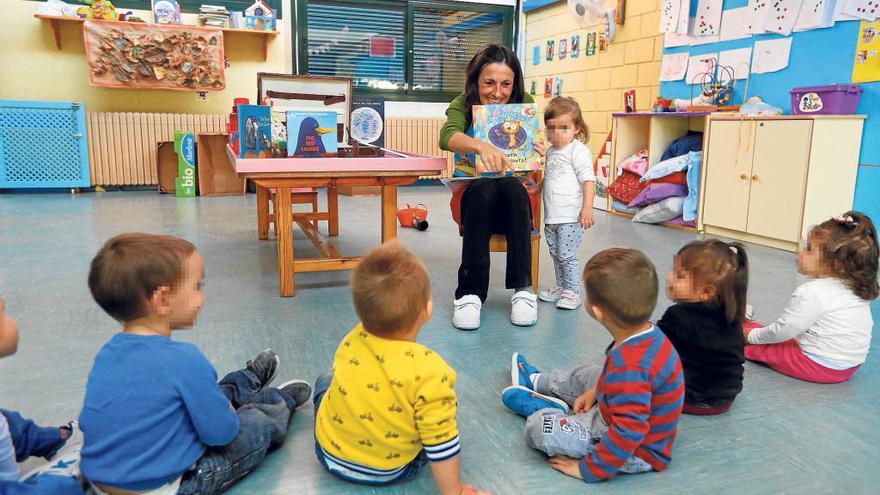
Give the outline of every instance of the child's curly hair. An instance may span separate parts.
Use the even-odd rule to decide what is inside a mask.
[[[839,279],[859,297],[869,301],[877,298],[880,293],[880,285],[878,285],[878,263],[880,263],[880,252],[876,228],[868,216],[860,212],[848,211],[840,217],[829,219],[814,227],[809,234],[810,245],[815,245],[821,254],[821,258],[835,277]]]

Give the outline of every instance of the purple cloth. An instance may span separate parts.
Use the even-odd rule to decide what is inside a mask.
[[[677,217],[673,219],[662,223],[668,225],[680,226],[695,227],[695,221],[684,221],[682,217]]]
[[[688,187],[685,185],[669,183],[651,183],[636,196],[628,205],[630,207],[638,207],[658,202],[669,197],[678,196],[688,196]]]

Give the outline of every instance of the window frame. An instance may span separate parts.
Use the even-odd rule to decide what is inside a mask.
[[[455,91],[425,90],[413,90],[414,30],[414,13],[417,8],[431,8],[483,13],[497,13],[502,15],[502,29],[503,35],[502,44],[509,47],[514,47],[516,42],[516,34],[514,30],[516,23],[516,14],[513,6],[437,0],[319,0],[319,3],[367,7],[384,6],[402,8],[405,14],[404,25],[404,89],[386,90],[371,88],[353,87],[354,95],[383,96],[389,101],[414,102],[447,102],[462,92],[465,88]],[[294,19],[293,40],[297,55],[295,66],[296,73],[300,75],[308,75],[308,4],[310,0],[297,0]]]

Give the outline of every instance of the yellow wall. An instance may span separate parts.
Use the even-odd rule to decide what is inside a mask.
[[[659,94],[659,77],[663,40],[658,30],[659,18],[659,0],[631,0],[626,3],[624,26],[619,26],[615,37],[605,52],[598,52],[592,56],[586,56],[586,36],[588,32],[598,31],[600,27],[582,28],[577,26],[569,13],[567,2],[561,2],[526,14],[525,30],[526,44],[525,70],[526,74],[526,90],[530,89],[532,80],[537,82],[536,100],[541,110],[549,100],[543,97],[544,79],[558,76],[563,79],[562,94],[577,99],[592,135],[589,144],[594,156],[598,153],[611,127],[611,112],[623,111],[623,92],[636,88],[636,108],[641,111],[648,110]],[[567,57],[561,61],[557,58],[560,39],[566,38],[569,49],[572,35],[580,35],[580,55],[576,58]],[[547,40],[555,40],[554,61],[545,61]],[[534,45],[540,47],[541,59],[539,65],[533,65],[532,53]]]
[[[189,113],[230,113],[234,96],[256,99],[256,72],[279,72],[290,73],[292,68],[290,21],[291,6],[288,0],[284,7],[284,19],[279,21],[279,34],[270,41],[267,60],[263,60],[262,37],[248,34],[228,34],[224,41],[226,55],[232,65],[226,69],[226,87],[224,91],[208,93],[206,100],[200,100],[195,92],[163,90],[135,90],[93,87],[89,84],[81,25],[70,23],[62,25],[62,50],[58,50],[48,23],[33,17],[36,2],[21,0],[3,0],[3,13],[0,20],[0,99],[12,99],[54,101],[83,101],[87,111],[121,111]],[[184,24],[196,24],[196,14],[184,14]],[[142,18],[148,18],[149,12],[138,11]]]

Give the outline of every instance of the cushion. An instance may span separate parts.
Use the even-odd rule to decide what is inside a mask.
[[[674,184],[687,185],[687,175],[685,171],[679,171],[666,176],[651,180],[650,183],[669,183]]]
[[[640,177],[644,174],[648,167],[648,152],[646,148],[637,152],[632,155],[619,164],[620,168],[634,173]]]
[[[674,157],[680,156],[692,151],[702,151],[703,134],[702,132],[690,131],[689,133],[673,141],[666,149],[661,157],[661,161]]]
[[[626,204],[618,201],[613,201],[612,208],[616,211],[629,214],[634,214],[638,213],[639,209],[640,208],[630,207]]]
[[[682,215],[684,197],[669,197],[669,198],[642,208],[632,219],[633,222],[650,223],[659,223],[671,220]]]
[[[690,153],[665,160],[658,163],[656,165],[650,166],[646,173],[642,176],[641,181],[646,181],[668,176],[676,172],[685,171],[688,167],[693,155],[696,154],[701,156],[701,152],[690,152]]]
[[[684,221],[682,217],[677,217],[673,219],[662,223],[665,225],[680,226],[692,227],[696,226],[694,221]]]
[[[647,183],[640,183],[637,175],[628,171],[623,171],[625,172],[606,188],[606,192],[615,199],[624,203],[628,203],[634,199],[643,188],[647,186]]]
[[[645,206],[673,196],[681,196],[683,197],[688,195],[688,187],[685,185],[666,183],[655,183],[651,182],[627,205],[633,207]]]
[[[698,194],[700,178],[701,153],[694,153],[691,156],[687,173],[687,179],[688,193],[683,206],[683,220],[692,222],[696,220],[696,216],[698,204]]]

